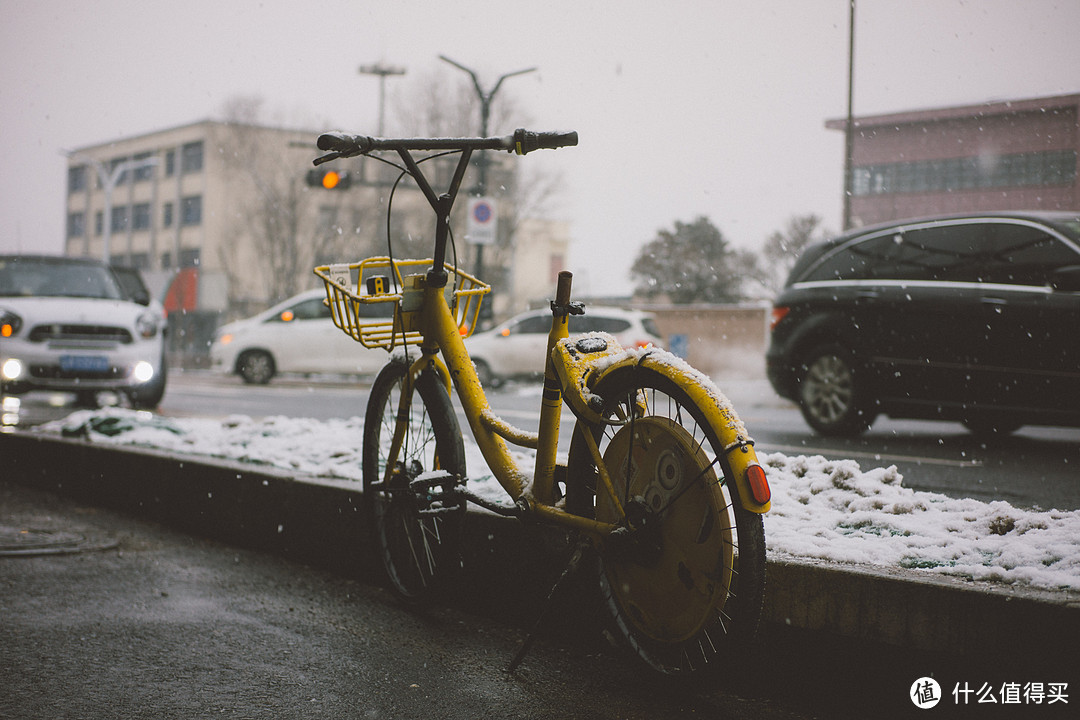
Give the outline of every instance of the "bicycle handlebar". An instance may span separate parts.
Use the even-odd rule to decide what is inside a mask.
[[[575,131],[563,132],[535,132],[518,128],[512,135],[486,138],[418,138],[390,139],[348,134],[341,132],[324,133],[317,139],[317,147],[329,153],[314,160],[316,166],[339,158],[351,157],[381,150],[405,151],[470,150],[503,150],[521,155],[540,149],[553,149],[578,145],[578,136]]]

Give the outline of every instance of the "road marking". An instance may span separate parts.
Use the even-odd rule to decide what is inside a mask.
[[[754,445],[757,450],[768,449],[774,451],[789,453],[793,452],[803,455],[817,455],[847,458],[865,458],[874,460],[879,462],[888,461],[911,462],[919,464],[936,465],[949,467],[976,468],[983,466],[983,462],[978,460],[970,460],[962,461],[918,456],[896,455],[856,451],[813,448],[779,445],[768,443],[759,443]]]

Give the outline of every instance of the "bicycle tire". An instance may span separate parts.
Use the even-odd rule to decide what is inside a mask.
[[[388,482],[383,480],[387,457],[396,424],[398,405],[409,367],[404,358],[394,358],[380,371],[372,385],[366,409],[363,444],[363,478],[364,500],[384,570],[390,587],[399,598],[411,604],[423,603],[436,594],[460,565],[460,551],[465,509],[465,500],[441,500],[438,514],[425,514],[420,511],[428,508],[408,484],[426,471],[445,470],[462,483],[466,476],[464,443],[450,400],[436,372],[428,367],[416,379],[409,410],[410,420],[397,465],[399,469]]]
[[[602,380],[593,391],[605,400],[604,417],[628,420],[621,426],[587,426],[577,423],[568,456],[567,510],[579,515],[614,522],[619,518],[606,490],[597,498],[598,473],[582,433],[592,431],[622,505],[654,520],[641,545],[614,550],[606,540],[591,561],[612,634],[649,666],[666,674],[685,674],[708,666],[727,667],[745,658],[760,625],[764,596],[766,550],[762,517],[740,506],[736,484],[719,477],[713,468],[719,466],[730,480],[730,472],[715,429],[708,425],[705,414],[672,379],[653,369],[635,366],[618,369]]]

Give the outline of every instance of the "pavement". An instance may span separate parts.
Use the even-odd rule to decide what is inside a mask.
[[[1036,590],[893,570],[769,557],[762,652],[753,667],[807,688],[825,677],[832,686],[843,672],[871,698],[876,692],[904,693],[919,676],[938,677],[946,695],[957,688],[1034,683],[1068,683],[1071,707],[1080,702],[1080,670],[1074,660],[1061,662],[1063,652],[1072,658],[1080,641],[1080,593]],[[148,449],[118,448],[24,431],[0,432],[3,479],[159,523],[188,533],[354,575],[377,577],[374,557],[342,549],[364,547],[366,539],[356,483],[331,479],[299,476],[269,468]],[[461,603],[478,612],[495,614],[522,625],[532,624],[565,557],[566,539],[551,528],[531,526],[483,512],[468,513],[466,567],[472,568]],[[0,515],[0,555],[64,550],[104,541],[68,536],[58,530],[32,536],[6,524]],[[1042,705],[1016,717],[1050,717],[1051,708]],[[507,589],[515,593],[515,602],[506,603]]]

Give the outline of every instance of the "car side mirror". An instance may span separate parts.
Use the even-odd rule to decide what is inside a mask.
[[[1061,267],[1052,273],[1050,281],[1051,286],[1055,291],[1070,292],[1080,292],[1080,265]]]

